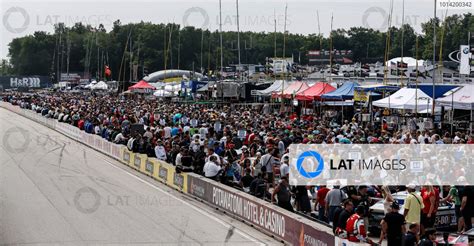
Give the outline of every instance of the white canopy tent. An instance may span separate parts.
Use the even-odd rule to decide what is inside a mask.
[[[403,57],[403,62],[407,64],[408,67],[416,67],[418,62],[418,68],[424,68],[424,65],[425,61],[423,60],[418,60],[412,57]],[[400,57],[396,57],[386,62],[386,66],[392,66],[394,63],[396,67],[397,62],[401,62],[402,60],[402,58]]]
[[[474,110],[474,85],[463,85],[462,87],[450,95],[437,99],[436,102],[438,106],[442,106],[451,107],[451,105],[454,109],[467,110]]]
[[[103,81],[99,81],[101,82],[98,82],[90,87],[93,90],[106,90],[108,89],[108,85]]]
[[[427,110],[431,108],[433,99],[426,94],[422,90],[413,88],[408,88],[404,87],[399,90],[390,96],[373,102],[373,106],[387,108],[395,109],[416,110],[420,112],[424,110]]]
[[[84,88],[89,89],[91,89],[93,86],[97,84],[97,80],[96,82],[95,80],[90,83],[84,86]]]
[[[253,91],[252,95],[261,96],[271,96],[273,92],[276,92],[284,90],[290,85],[290,83],[286,81],[282,80],[276,80],[271,86],[266,89],[262,90],[257,90]]]
[[[158,90],[157,90],[152,94],[156,97],[171,97],[175,96],[175,93],[171,91],[167,91],[162,89]]]

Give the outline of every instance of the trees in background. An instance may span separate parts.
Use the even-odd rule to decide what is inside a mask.
[[[103,73],[103,65],[107,64],[112,70],[112,79],[128,80],[130,73],[130,59],[140,78],[146,73],[164,69],[176,68],[200,71],[201,67],[205,70],[220,70],[220,57],[219,34],[217,30],[203,30],[192,27],[181,27],[176,24],[155,24],[144,22],[123,25],[118,19],[109,32],[102,26],[95,28],[78,23],[71,27],[66,27],[62,24],[56,25],[54,33],[36,32],[32,35],[14,39],[9,45],[10,63],[5,71],[11,74],[32,75],[49,75],[61,72],[85,72],[95,76]],[[349,29],[337,29],[332,32],[333,48],[340,50],[353,50],[353,61],[383,60],[387,33],[363,27],[353,27]],[[390,58],[401,56],[401,34],[404,29],[404,56],[415,56],[416,35],[419,35],[419,53],[422,59],[432,59],[432,41],[433,35],[432,20],[422,24],[422,34],[416,34],[412,26],[406,25],[400,28],[392,27],[390,31],[391,38],[390,51]],[[474,15],[468,14],[448,16],[443,22],[436,20],[438,41],[443,37],[443,59],[447,59],[449,52],[458,49],[460,44],[467,43],[468,30],[474,30]],[[241,32],[241,63],[263,64],[267,57],[273,57],[275,52],[275,34],[262,32]],[[294,34],[286,34],[286,57],[294,56],[296,61],[300,58],[303,65],[308,61],[306,54],[308,50],[329,49],[329,37],[320,37],[315,34],[306,35]],[[237,63],[237,32],[223,32],[224,65]],[[284,33],[276,33],[277,42],[276,55],[282,57]],[[437,48],[439,52],[440,41]]]

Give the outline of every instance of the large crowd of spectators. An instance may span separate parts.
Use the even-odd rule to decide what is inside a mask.
[[[336,119],[320,114],[302,115],[281,112],[278,108],[267,105],[252,106],[244,105],[189,104],[140,99],[128,99],[115,95],[74,94],[54,92],[44,92],[32,94],[11,93],[1,94],[3,100],[37,112],[46,117],[73,125],[91,134],[96,134],[114,143],[126,145],[129,150],[147,155],[173,164],[181,171],[198,173],[277,204],[285,209],[310,215],[315,213],[318,220],[334,225],[334,231],[347,231],[346,221],[355,220],[350,229],[354,230],[358,225],[353,213],[365,219],[369,206],[374,203],[371,197],[382,197],[387,214],[400,208],[390,197],[395,190],[405,190],[416,195],[406,197],[404,221],[408,224],[406,234],[421,229],[421,234],[426,235],[426,228],[432,228],[437,204],[441,201],[455,204],[459,218],[466,218],[460,222],[459,230],[471,229],[470,219],[474,214],[473,190],[469,188],[462,193],[449,187],[422,187],[421,196],[410,187],[347,186],[343,189],[337,185],[330,188],[323,186],[316,187],[290,186],[288,181],[289,167],[288,149],[291,144],[345,144],[356,143],[379,144],[474,144],[473,136],[466,132],[451,133],[446,131],[389,128],[384,120],[369,124],[352,117],[337,124]],[[380,110],[374,110],[374,118],[382,114]],[[383,221],[398,219],[388,217]],[[413,228],[414,223],[422,228]]]

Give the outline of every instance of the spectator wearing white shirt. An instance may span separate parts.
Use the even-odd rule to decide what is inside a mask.
[[[221,169],[222,168],[218,165],[216,163],[217,158],[214,156],[210,156],[209,160],[206,162],[203,169],[205,177],[215,179],[218,174]]]
[[[283,177],[289,177],[289,164],[288,166],[289,161],[289,157],[287,156],[286,155],[283,159],[283,160],[280,166],[280,176]]]
[[[199,130],[199,132],[201,139],[205,139],[208,133],[207,123],[206,125],[205,122]]]
[[[171,130],[172,130],[170,126],[166,126],[166,128],[165,126],[163,130],[164,132],[164,138],[166,139],[171,138]]]
[[[127,139],[123,134],[122,132],[121,132],[117,134],[113,142],[118,144],[125,143],[123,142],[127,140]]]
[[[222,164],[219,156],[215,153],[213,148],[208,148],[208,155],[205,160],[205,162],[209,162],[212,156],[213,156],[217,159],[215,161],[216,163],[216,164],[220,165]]]
[[[159,140],[158,139],[157,144],[154,150],[155,150],[155,154],[157,159],[164,161],[168,160],[167,159],[166,151],[163,145],[161,140]]]

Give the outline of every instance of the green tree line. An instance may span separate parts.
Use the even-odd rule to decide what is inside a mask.
[[[39,32],[12,40],[9,44],[9,63],[0,62],[2,74],[31,75],[52,75],[58,72],[88,72],[94,77],[98,71],[103,75],[103,65],[107,64],[112,71],[112,79],[128,80],[130,73],[130,64],[138,67],[138,76],[167,68],[195,70],[200,71],[201,66],[206,70],[218,70],[220,66],[219,31],[202,30],[194,27],[182,27],[176,24],[155,24],[148,22],[123,24],[118,19],[108,32],[102,25],[96,28],[78,23],[71,27],[67,27],[62,24],[56,25],[53,33]],[[387,35],[390,34],[389,58],[401,56],[402,30],[404,38],[403,48],[405,56],[416,56],[416,41],[418,37],[418,58],[423,59],[432,59],[433,21],[436,25],[437,51],[442,46],[442,59],[447,59],[450,52],[459,49],[459,45],[467,43],[469,31],[474,32],[474,17],[472,13],[448,16],[444,21],[432,19],[422,25],[422,33],[417,34],[409,24],[400,28],[392,27],[386,32],[363,27],[353,27],[349,29],[337,29],[331,33],[333,48],[340,50],[352,50],[354,62],[383,61],[386,50]],[[303,64],[308,64],[307,51],[323,49],[328,50],[330,46],[330,39],[316,34],[304,35],[287,33],[285,38],[284,33],[260,32],[241,32],[241,63],[264,64],[266,57],[283,56],[283,44],[285,39],[285,53],[287,57],[293,56]],[[223,32],[223,65],[238,63],[237,32]]]

